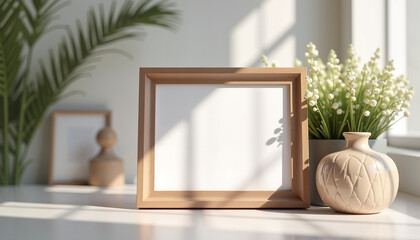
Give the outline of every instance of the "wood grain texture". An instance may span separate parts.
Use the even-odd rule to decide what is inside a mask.
[[[307,106],[304,96],[306,89],[306,68],[141,68],[140,69],[139,120],[137,201],[137,208],[305,208],[309,207],[309,179],[308,156]],[[155,191],[154,187],[155,115],[156,85],[184,85],[182,84],[197,85],[280,85],[288,86],[289,92],[289,104],[290,114],[289,118],[291,138],[290,138],[292,190],[264,191]]]

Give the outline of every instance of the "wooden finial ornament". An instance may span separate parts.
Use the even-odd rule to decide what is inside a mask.
[[[111,187],[120,186],[124,185],[125,180],[124,176],[124,172],[123,161],[114,153],[113,146],[115,145],[117,138],[116,134],[110,127],[106,127],[98,132],[97,137],[97,142],[102,148],[99,154],[94,158],[90,161],[89,176],[89,184],[94,186]]]

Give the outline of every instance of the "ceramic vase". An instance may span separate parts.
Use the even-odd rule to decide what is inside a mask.
[[[322,200],[319,195],[316,186],[316,171],[320,161],[327,155],[345,149],[345,139],[309,139],[309,163],[310,185],[310,197],[311,205],[320,206],[327,206]],[[368,142],[370,147],[375,151],[385,154],[387,154],[387,139],[369,139]]]
[[[330,154],[323,158],[319,164],[316,173],[316,185],[321,199],[329,206],[338,212],[360,214],[370,214],[377,213],[388,207],[394,200],[398,191],[399,179],[397,168],[393,160],[386,155],[375,151],[370,148],[368,142],[370,133],[354,132],[347,132],[343,134],[346,141],[346,146],[344,150]]]

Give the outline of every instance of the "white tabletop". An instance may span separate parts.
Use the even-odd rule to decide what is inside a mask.
[[[173,240],[180,239],[184,240],[193,239],[234,239],[239,240],[254,239],[258,240],[271,239],[338,239],[342,240],[355,239],[420,239],[420,199],[400,192],[391,207],[379,214],[371,215],[347,215],[337,213],[328,208],[315,207],[305,210],[139,210],[135,208],[136,190],[134,186],[112,189],[104,189],[87,186],[20,186],[18,187],[0,187],[0,240],[17,239],[45,240],[52,239],[156,239]]]

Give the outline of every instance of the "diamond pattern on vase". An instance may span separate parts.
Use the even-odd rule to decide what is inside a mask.
[[[316,177],[316,182],[319,193],[323,201],[329,206],[335,210],[340,212],[366,214],[379,212],[390,205],[395,198],[398,188],[398,172],[394,162],[386,155],[376,152],[369,148],[367,142],[368,136],[361,139],[353,139],[353,141],[347,143],[348,148],[342,151],[330,154],[323,158],[318,167]]]

